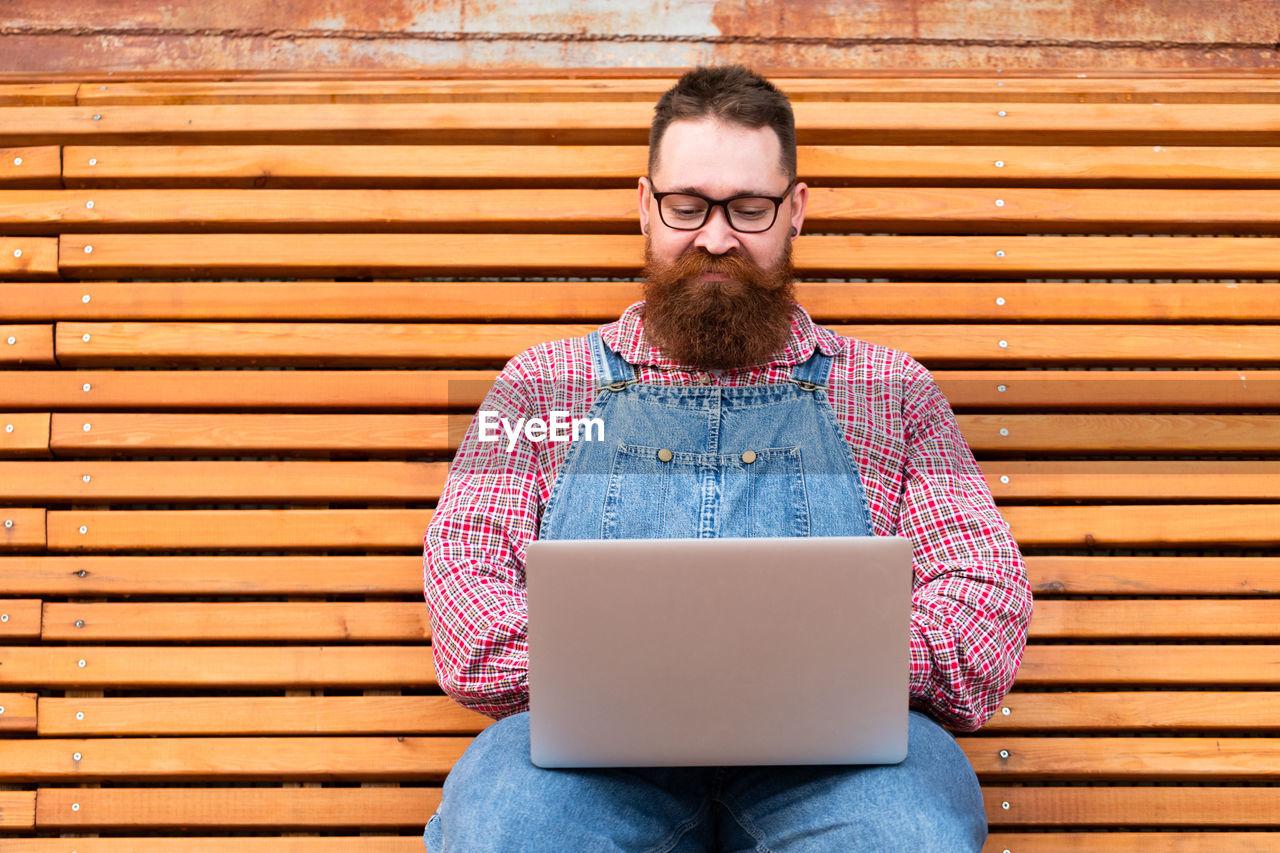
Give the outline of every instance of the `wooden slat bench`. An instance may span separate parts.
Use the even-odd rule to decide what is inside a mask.
[[[488,720],[453,704],[436,687],[421,591],[421,538],[460,436],[502,362],[528,345],[589,330],[635,300],[641,248],[633,208],[651,105],[669,76],[543,76],[505,79],[31,80],[0,84],[0,847],[20,853],[205,853],[409,853],[455,759]],[[1280,152],[1280,81],[1271,76],[1048,75],[780,77],[797,102],[801,175],[814,186],[807,232],[796,246],[800,299],[818,320],[846,334],[906,349],[933,369],[1025,554],[1038,602],[1016,687],[984,730],[959,739],[983,782],[993,851],[1280,851]]]

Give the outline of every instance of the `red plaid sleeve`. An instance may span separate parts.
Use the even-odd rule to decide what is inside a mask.
[[[884,519],[885,532],[908,537],[913,543],[914,582],[910,649],[912,702],[957,729],[972,730],[981,726],[994,712],[1012,684],[1023,654],[1033,600],[1022,557],[946,400],[925,368],[904,354],[858,344],[864,350],[874,350],[868,360],[889,362],[889,371],[875,371],[900,393],[868,396],[897,402],[898,415],[881,420],[891,428],[864,433],[864,448],[879,464],[870,466],[882,507],[872,515]]]
[[[549,496],[559,463],[568,449],[568,443],[516,441],[509,445],[505,432],[498,428],[495,441],[484,441],[478,417],[471,424],[454,458],[445,488],[424,538],[424,591],[432,626],[432,645],[438,683],[446,693],[465,706],[498,719],[528,709],[525,568],[526,546],[537,537],[540,514]],[[514,424],[521,418],[543,417],[557,410],[584,417],[593,396],[593,369],[584,338],[548,342],[526,351],[509,362],[489,390],[480,409]]]

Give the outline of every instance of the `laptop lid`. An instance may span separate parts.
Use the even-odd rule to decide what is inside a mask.
[[[911,545],[901,537],[828,537],[659,540],[539,540],[530,544],[526,557],[532,761],[542,767],[675,766],[896,763],[907,756]]]

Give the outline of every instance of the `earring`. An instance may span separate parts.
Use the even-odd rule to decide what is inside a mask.
[[[792,226],[790,235],[793,239],[794,238],[798,236],[798,229]]]

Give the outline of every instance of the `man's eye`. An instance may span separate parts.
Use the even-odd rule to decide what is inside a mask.
[[[695,218],[703,215],[704,209],[697,207],[676,207],[669,209],[669,212],[681,218]]]
[[[759,219],[765,217],[768,213],[768,208],[761,208],[753,207],[749,208],[737,207],[734,210],[734,215],[739,218],[746,219]]]

